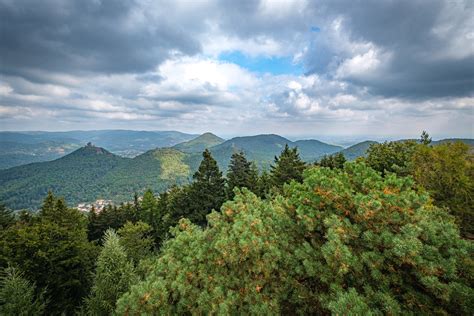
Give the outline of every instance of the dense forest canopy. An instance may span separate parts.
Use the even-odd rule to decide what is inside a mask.
[[[474,309],[473,211],[474,181],[474,158],[470,147],[462,143],[447,142],[434,146],[426,133],[419,140],[370,144],[366,156],[348,162],[342,152],[324,156],[314,163],[306,163],[296,147],[284,146],[267,171],[260,171],[242,150],[232,154],[226,171],[221,169],[211,150],[204,150],[189,183],[177,184],[160,193],[150,189],[130,197],[131,202],[83,212],[67,206],[63,199],[50,192],[45,195],[39,213],[15,212],[4,206],[0,206],[0,315],[55,315],[75,313],[93,315],[220,314],[332,314],[336,315],[403,314],[440,314],[469,315]],[[114,156],[106,150],[96,157]],[[85,162],[91,156],[82,151]]]

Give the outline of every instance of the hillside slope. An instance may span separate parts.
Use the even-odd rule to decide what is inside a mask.
[[[110,188],[100,185],[101,179],[114,169],[126,164],[128,159],[117,156],[99,147],[91,146],[85,146],[57,160],[30,164],[0,171],[0,200],[7,205],[16,209],[34,207],[38,207],[49,189],[59,195],[68,197],[68,202],[79,202],[83,200],[92,200],[101,197],[108,197]]]
[[[365,156],[367,150],[372,144],[376,144],[378,142],[372,141],[365,141],[356,144],[345,149],[341,151],[344,155],[347,160],[355,160],[356,158]]]
[[[203,151],[208,148],[218,145],[224,142],[225,140],[211,133],[205,133],[189,141],[177,144],[173,148],[183,152],[190,153],[199,153]]]
[[[262,135],[239,137],[233,138],[219,145],[215,146],[210,149],[212,153],[218,162],[220,168],[226,169],[230,160],[231,155],[237,151],[243,151],[246,155],[248,159],[255,162],[259,168],[267,169],[274,160],[275,156],[279,155],[287,143],[291,147],[297,147],[301,158],[306,161],[311,162],[319,158],[325,154],[331,154],[340,151],[343,147],[331,145],[315,140],[305,140],[293,142],[281,136],[273,134],[264,134]]]
[[[36,162],[50,161],[64,156],[91,141],[98,146],[106,148],[113,153],[119,155],[126,157],[133,157],[152,149],[159,147],[169,147],[185,141],[193,139],[196,135],[189,134],[173,131],[142,131],[120,130],[99,130],[95,131],[42,132],[0,132],[0,169],[5,169],[25,164]]]

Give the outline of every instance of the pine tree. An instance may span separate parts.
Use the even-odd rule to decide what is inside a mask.
[[[286,143],[284,150],[281,153],[279,157],[275,157],[275,165],[271,165],[271,176],[272,184],[279,188],[283,187],[283,184],[288,183],[292,180],[299,182],[301,182],[303,178],[303,172],[305,168],[305,164],[300,158],[296,147],[291,149]]]
[[[343,169],[311,168],[305,171],[303,183],[292,182],[284,188],[284,195],[262,200],[245,189],[232,200],[225,203],[219,212],[210,213],[208,227],[202,229],[184,218],[172,231],[175,237],[164,244],[161,255],[149,266],[151,271],[118,300],[116,313],[120,315],[248,314],[259,315],[291,314],[314,315],[471,315],[474,307],[474,291],[472,287],[472,243],[461,238],[452,217],[443,210],[433,206],[428,195],[415,189],[412,178],[400,178],[392,174],[384,177],[362,163],[346,163]]]
[[[257,171],[253,163],[248,161],[247,160],[243,152],[237,152],[232,155],[227,174],[227,198],[231,200],[234,196],[233,190],[235,187],[240,188],[246,188],[253,192],[255,192],[257,188],[257,182],[258,176]]]
[[[39,291],[38,295],[35,294],[36,285],[30,282],[16,269],[12,267],[6,267],[3,271],[0,277],[0,315],[6,315],[4,316],[13,315],[25,316],[34,315],[42,315],[44,311],[46,303],[44,290]]]
[[[86,299],[86,308],[89,315],[111,315],[115,309],[115,305],[118,298],[129,289],[130,285],[137,281],[134,271],[132,263],[128,260],[127,255],[123,247],[120,243],[120,239],[116,233],[112,230],[107,230],[104,236],[103,247],[98,259],[92,288],[90,296]]]

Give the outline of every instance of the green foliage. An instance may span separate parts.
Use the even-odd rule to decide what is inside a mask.
[[[234,188],[246,188],[253,192],[257,191],[258,172],[254,164],[248,161],[247,160],[243,152],[237,152],[232,155],[227,174],[227,198],[232,199],[234,195]]]
[[[366,156],[367,152],[367,151],[372,144],[377,144],[377,142],[373,141],[365,141],[358,143],[351,146],[342,150],[341,152],[348,161],[353,161],[359,158],[364,157]]]
[[[117,314],[276,314],[280,309],[280,301],[299,300],[298,282],[290,277],[294,272],[290,269],[285,269],[297,264],[296,260],[290,256],[291,250],[296,243],[286,231],[289,219],[282,207],[263,202],[245,189],[243,195],[237,195],[234,202],[227,202],[222,208],[222,212],[213,212],[209,217],[209,228],[204,230],[185,219],[181,220],[178,226],[172,232],[177,236],[164,244],[162,254],[156,261],[146,279],[131,288],[130,292],[124,295],[117,304]],[[289,293],[291,288],[295,289],[293,294]]]
[[[202,225],[206,224],[206,215],[210,213],[213,209],[219,209],[222,204],[225,200],[225,180],[209,150],[206,149],[203,153],[203,159],[197,171],[193,176],[194,181],[190,186],[188,199],[190,204],[189,213],[194,223]]]
[[[325,155],[316,165],[323,167],[327,167],[333,169],[335,168],[342,169],[346,160],[343,153],[340,152],[335,154],[328,156]]]
[[[248,191],[238,194],[233,201],[225,203],[219,212],[213,212],[208,217],[209,226],[204,229],[194,225],[188,220],[181,220],[173,232],[176,237],[164,243],[161,254],[153,263],[149,263],[146,279],[138,283],[118,300],[116,313],[121,314],[324,314],[328,313],[349,315],[370,314],[467,314],[474,308],[472,283],[474,275],[474,262],[470,256],[474,249],[471,243],[460,238],[458,229],[450,215],[430,204],[428,196],[413,189],[414,185],[410,178],[399,178],[393,174],[384,177],[362,163],[346,163],[344,169],[314,168],[305,171],[303,183],[293,182],[285,186],[284,195],[263,201]]]
[[[1,204],[0,205],[0,229],[5,229],[10,226],[15,222],[15,217],[13,211],[5,207],[5,205]]]
[[[61,199],[57,199],[50,194],[46,199],[39,215],[28,221],[20,221],[3,232],[0,242],[0,264],[4,267],[9,264],[17,267],[24,272],[26,278],[36,283],[39,288],[47,290],[47,295],[55,299],[46,308],[46,314],[72,313],[78,306],[88,292],[90,281],[89,277],[92,270],[96,254],[96,248],[87,241],[86,219],[78,210],[68,208]]]
[[[469,255],[474,249],[472,243],[462,240],[452,218],[445,212],[429,204],[428,196],[414,191],[412,179],[399,178],[392,174],[384,178],[363,164],[346,164],[343,171],[320,168],[307,170],[303,184],[293,183],[285,191],[289,199],[289,210],[293,212],[304,238],[304,246],[294,253],[300,261],[304,263],[308,286],[317,288],[318,298],[322,305],[335,313],[348,314],[350,309],[356,314],[361,313],[366,314],[368,309],[375,314],[407,314],[435,314],[442,313],[465,314],[473,308],[473,289],[469,286],[473,276],[473,262]]]
[[[401,176],[405,176],[410,174],[410,166],[411,158],[418,145],[415,141],[399,141],[395,142],[385,142],[381,144],[372,144],[367,151],[366,163],[373,169],[382,173],[383,175],[388,172],[394,172]]]
[[[162,153],[162,149],[148,152],[133,159],[119,157],[101,148],[92,146],[87,146],[57,160],[22,166],[6,170],[0,170],[0,200],[13,209],[26,208],[36,210],[41,204],[42,200],[49,190],[58,195],[65,196],[70,204],[76,204],[105,198],[120,202],[130,201],[135,192],[143,193],[146,188],[151,188],[156,192],[165,190],[169,185],[188,183],[189,173],[184,173],[179,162],[174,163],[170,155]],[[162,168],[162,161],[168,169]]]
[[[88,233],[88,237],[90,241],[99,241],[102,237],[105,231],[110,228],[117,229],[123,226],[127,221],[134,222],[139,221],[139,217],[142,213],[138,208],[137,210],[137,205],[133,205],[128,203],[117,206],[107,205],[99,212],[92,208],[89,214]]]
[[[143,198],[140,206],[141,212],[140,210],[139,218],[144,222],[146,222],[153,226],[156,226],[154,225],[156,221],[155,217],[157,209],[157,202],[152,190],[149,189],[144,193]]]
[[[120,239],[116,233],[112,230],[108,230],[105,234],[104,239],[103,248],[98,258],[96,270],[90,296],[86,300],[86,307],[88,315],[110,315],[114,310],[117,299],[125,292],[129,289],[130,285],[137,281],[136,276],[134,272],[133,265],[128,259],[124,248],[120,243]]]
[[[429,145],[432,141],[431,137],[429,135],[426,131],[423,131],[420,137],[420,138],[419,142],[424,145]]]
[[[272,183],[270,175],[266,170],[263,170],[259,177],[258,176],[256,192],[255,190],[256,195],[262,198],[266,197],[270,192],[272,187]]]
[[[136,223],[127,222],[122,228],[120,228],[117,232],[120,237],[120,243],[125,250],[127,254],[129,259],[136,265],[140,262],[139,261],[151,255],[154,242],[153,238],[151,236],[152,230],[151,226],[146,223],[140,221]]]
[[[9,316],[18,316],[41,315],[43,314],[46,302],[44,291],[40,291],[39,294],[35,294],[35,284],[30,282],[16,269],[12,267],[8,267],[3,270],[0,276],[0,315]]]
[[[285,147],[281,153],[279,157],[275,157],[275,165],[271,165],[271,180],[273,185],[280,188],[286,183],[290,182],[291,180],[302,181],[302,175],[305,168],[305,164],[300,158],[296,147],[291,149],[286,144]]]
[[[213,209],[219,209],[225,199],[225,180],[210,152],[206,149],[203,153],[203,158],[198,170],[193,176],[194,180],[190,185],[180,187],[174,186],[167,191],[161,194],[155,202],[155,224],[152,225],[155,237],[155,243],[160,244],[168,238],[169,228],[177,224],[180,219],[184,217],[199,225],[206,225],[206,215],[210,213]],[[151,196],[148,200],[152,201]],[[144,207],[142,202],[142,210]]]
[[[211,133],[204,133],[196,138],[189,141],[178,144],[172,147],[186,153],[200,153],[207,149],[220,144],[225,140]]]
[[[464,235],[474,235],[474,157],[469,151],[469,147],[461,142],[455,143],[447,143],[432,147],[426,146],[420,146],[414,154],[412,163],[413,169],[412,174],[418,184],[424,187],[430,194],[436,205],[448,208],[452,214],[456,217]]]
[[[185,154],[179,151],[170,148],[166,148],[155,152],[155,156],[160,162],[160,168],[161,170],[160,179],[165,180],[170,180],[172,181],[181,177],[188,177],[190,174],[190,167],[184,163]]]

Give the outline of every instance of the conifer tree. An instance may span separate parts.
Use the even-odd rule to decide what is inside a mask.
[[[272,184],[279,188],[283,187],[283,184],[290,182],[292,180],[299,182],[301,182],[303,178],[302,175],[305,168],[305,164],[300,158],[296,147],[291,149],[289,147],[287,143],[284,149],[281,153],[279,157],[275,157],[275,165],[271,165],[271,176]]]
[[[420,137],[420,138],[419,142],[424,145],[429,145],[432,141],[432,139],[426,131],[423,131]]]
[[[367,151],[367,156],[365,160],[370,167],[384,175],[389,172],[393,172],[400,176],[406,176],[410,174],[411,162],[412,156],[419,145],[414,141],[394,141],[390,142],[385,142],[381,144],[372,144]]]
[[[136,265],[140,262],[139,261],[145,258],[151,254],[154,242],[151,236],[152,229],[151,226],[146,223],[140,221],[135,223],[130,222],[124,223],[126,224],[117,231],[117,232],[120,237],[120,243],[123,247],[127,254],[129,259]]]
[[[256,195],[262,198],[266,197],[266,195],[270,193],[272,187],[272,183],[270,175],[266,170],[263,170],[261,174],[258,178],[257,185]]]
[[[323,156],[319,162],[315,164],[318,165],[322,167],[328,167],[332,169],[336,168],[341,169],[342,169],[346,160],[344,156],[344,154],[339,152],[335,154],[327,156],[328,155]]]
[[[427,190],[433,199],[435,204],[441,207],[445,207],[450,213],[456,217],[464,236],[474,237],[474,157],[469,146],[460,142],[456,143],[447,143],[434,146],[419,146],[412,158],[412,170],[411,174],[418,184]]]
[[[155,221],[154,219],[156,210],[157,202],[155,197],[151,189],[147,189],[143,195],[143,199],[140,206],[141,211],[140,220],[141,220],[153,226]]]
[[[89,212],[88,219],[88,238],[90,241],[97,240],[101,238],[102,233],[98,218],[99,218],[97,211],[94,206],[92,206]]]
[[[0,229],[5,229],[14,223],[15,219],[15,217],[12,210],[9,209],[4,206],[6,205],[0,204]]]
[[[193,176],[194,181],[187,192],[190,205],[190,211],[187,217],[191,219],[195,223],[202,225],[206,223],[206,218],[204,217],[214,209],[218,210],[225,200],[225,180],[222,175],[222,173],[219,169],[216,161],[212,156],[209,150],[207,148],[203,153],[203,158],[197,172]]]
[[[45,291],[40,289],[39,294],[35,294],[36,284],[29,282],[16,268],[10,267],[5,268],[0,276],[0,315],[10,316],[20,316],[41,315],[43,314],[46,302],[45,297]]]
[[[443,210],[433,206],[428,195],[415,189],[412,178],[400,178],[392,174],[384,177],[362,163],[346,163],[343,169],[311,168],[305,171],[303,183],[292,182],[284,188],[284,195],[263,201],[245,189],[232,200],[225,203],[219,212],[213,212],[208,216],[209,224],[204,230],[184,218],[171,232],[176,236],[164,244],[161,255],[152,263],[148,274],[119,299],[116,312],[121,315],[230,314],[276,315],[281,314],[324,315],[470,315],[474,307],[474,291],[472,287],[472,243],[461,238],[452,217]]]
[[[135,192],[134,195],[133,208],[134,206],[134,221],[138,221],[139,219],[139,215],[141,212],[141,204],[139,200],[139,196],[137,192]]]
[[[252,162],[248,162],[243,152],[237,152],[232,154],[227,175],[227,198],[232,199],[234,195],[233,189],[236,187],[241,188],[246,188],[253,192],[255,192],[257,188],[258,175],[257,171]]]
[[[46,289],[48,296],[54,298],[54,302],[46,305],[45,314],[71,314],[79,305],[87,293],[90,283],[90,273],[92,269],[95,255],[95,247],[88,242],[86,217],[77,210],[68,208],[61,199],[57,199],[50,193],[44,203],[41,211],[37,217],[30,221],[19,221],[18,225],[11,226],[3,233],[0,242],[0,263],[6,262],[19,268],[29,280],[36,283],[39,288]]]
[[[111,315],[115,309],[115,305],[118,298],[129,289],[130,285],[137,281],[134,271],[132,263],[128,260],[127,255],[123,247],[120,243],[120,237],[111,229],[106,231],[104,238],[103,247],[97,261],[97,265],[90,296],[86,300],[86,308],[89,315]]]

